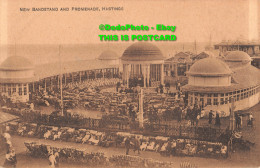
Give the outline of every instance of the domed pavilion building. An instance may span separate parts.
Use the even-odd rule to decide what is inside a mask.
[[[32,63],[27,59],[23,57],[17,56],[9,56],[0,66],[0,81],[1,95],[11,99],[13,103],[14,102],[25,102],[29,101],[29,83],[33,82],[35,78],[34,75],[34,67]]]
[[[230,68],[234,69],[243,67],[247,67],[244,65],[248,65],[247,66],[251,64],[251,58],[246,52],[240,51],[231,51],[233,52],[228,52],[226,56],[225,61],[229,66]]]
[[[105,50],[107,51],[102,52],[98,58],[98,60],[101,60],[99,61],[106,63],[104,64],[115,65],[119,65],[119,57],[115,52],[110,50]]]
[[[225,62],[219,59],[215,58],[205,58],[198,61],[193,64],[190,69],[187,73],[188,77],[188,84],[182,87],[182,90],[188,93],[188,104],[192,106],[195,104],[197,104],[209,110],[213,110],[224,111],[227,116],[230,112],[229,110],[231,106],[231,101],[233,98],[235,107],[234,111],[240,110],[244,110],[249,108],[259,103],[260,97],[260,70],[250,65],[251,60],[250,56],[246,53],[241,51],[232,51],[225,57]]]
[[[158,47],[153,44],[145,42],[137,42],[128,47],[124,52],[121,58],[123,66],[123,83],[128,87],[134,87],[138,85],[142,87],[156,87],[160,85],[160,84],[164,84],[164,57],[162,53]]]
[[[108,50],[106,50],[102,52],[98,58],[99,62],[98,63],[104,66],[106,66],[109,68],[102,69],[101,72],[102,72],[104,77],[114,77],[119,75],[119,71],[123,68],[120,67],[120,57],[114,51]]]

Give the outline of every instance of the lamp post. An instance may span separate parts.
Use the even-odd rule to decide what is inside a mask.
[[[64,116],[64,111],[63,98],[63,90],[62,79],[63,75],[61,73],[60,76],[60,86],[61,100],[61,116]]]
[[[60,51],[61,46],[59,46],[59,51],[60,65],[60,73],[58,82],[60,79],[60,86],[61,100],[61,116],[64,116],[64,112],[63,97],[63,84],[62,86],[63,81],[62,78],[63,80],[62,66],[61,58]]]
[[[234,111],[235,107],[234,103],[234,99],[232,96],[231,100],[230,113],[230,118],[229,127],[232,132],[234,129],[234,119],[235,121],[234,116]]]
[[[139,127],[142,128],[144,127],[143,122],[143,87],[142,89],[139,85],[137,89],[138,90],[139,98],[139,111],[138,115],[139,123]]]

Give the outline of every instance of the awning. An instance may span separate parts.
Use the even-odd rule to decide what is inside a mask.
[[[0,124],[2,124],[15,120],[19,119],[19,117],[17,116],[2,112],[1,110],[0,113]]]

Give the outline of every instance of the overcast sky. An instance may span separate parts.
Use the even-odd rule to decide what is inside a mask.
[[[172,25],[177,27],[174,33],[177,37],[179,42],[192,42],[196,39],[199,42],[208,42],[211,34],[213,41],[230,40],[240,37],[247,39],[253,39],[258,37],[257,30],[257,5],[257,0],[164,0],[159,1],[155,0],[138,0],[134,1],[130,0],[116,0],[112,1],[108,0],[104,1],[99,0],[95,1],[79,0],[11,0],[7,2],[7,0],[1,0],[0,8],[1,14],[1,44],[12,44],[16,43],[21,44],[54,44],[101,43],[98,36],[100,34],[106,34],[99,30],[98,26],[101,24],[121,25],[128,24],[154,26],[157,24]],[[71,11],[67,12],[21,12],[19,8],[46,7],[101,7],[111,7],[123,7],[123,11],[75,12]],[[171,32],[161,32],[154,30],[143,32],[105,32],[107,34],[174,34]]]

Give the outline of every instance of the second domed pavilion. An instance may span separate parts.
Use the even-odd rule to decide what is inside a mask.
[[[34,71],[34,65],[26,58],[18,56],[9,56],[0,66],[0,79],[1,95],[11,99],[14,102],[25,102],[29,101],[29,84],[33,82],[35,80]]]
[[[190,69],[187,73],[188,77],[188,84],[182,87],[182,90],[188,94],[188,104],[192,106],[195,104],[197,104],[203,107],[207,110],[209,109],[223,111],[227,115],[229,115],[229,110],[231,106],[231,100],[234,100],[235,111],[240,110],[244,110],[249,108],[259,103],[260,97],[260,70],[250,65],[251,60],[250,56],[246,53],[241,51],[232,51],[225,57],[225,62],[219,59],[215,58],[205,58],[198,61],[193,64]]]
[[[150,43],[142,42],[137,42],[127,48],[124,52],[121,58],[123,66],[123,83],[129,87],[134,87],[138,85],[142,87],[156,87],[161,84],[164,84],[164,57],[162,53],[158,47]]]
[[[103,63],[111,65],[119,65],[119,57],[116,52],[109,50],[105,50],[107,51],[102,52],[98,58],[98,60],[99,60]]]

